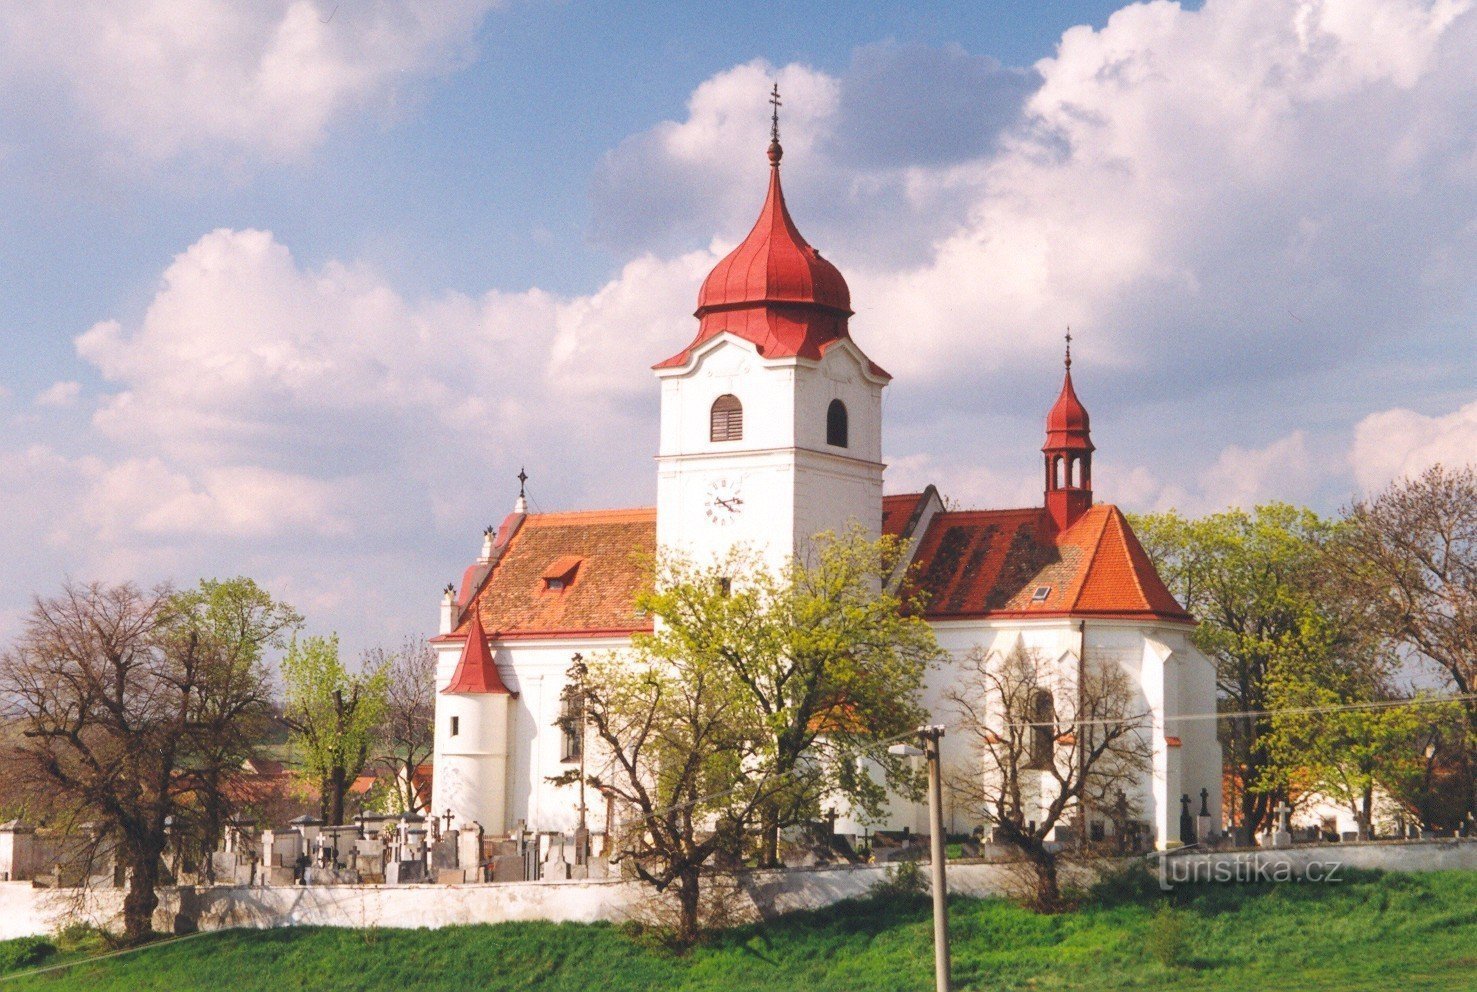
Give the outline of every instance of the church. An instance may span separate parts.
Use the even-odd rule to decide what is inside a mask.
[[[1046,417],[1041,502],[1029,508],[957,510],[932,486],[915,493],[886,493],[882,455],[882,394],[891,379],[849,334],[850,292],[842,273],[802,238],[784,202],[777,126],[770,145],[767,193],[753,230],[709,273],[698,295],[694,338],[652,366],[661,391],[655,507],[530,513],[522,494],[500,525],[487,531],[478,557],[443,597],[439,634],[432,811],[501,835],[516,829],[571,832],[579,817],[577,789],[549,782],[577,762],[580,744],[567,713],[566,672],[573,656],[620,651],[652,624],[633,604],[643,578],[636,561],[666,547],[709,560],[743,544],[776,565],[803,551],[816,535],[857,526],[904,541],[911,571],[927,596],[926,616],[941,646],[956,660],[978,651],[1002,657],[1020,646],[1067,669],[1087,656],[1123,667],[1151,724],[1152,762],[1133,792],[1136,815],[1160,848],[1180,839],[1181,795],[1209,795],[1211,823],[1220,822],[1221,754],[1213,720],[1176,720],[1179,715],[1215,712],[1215,670],[1189,639],[1195,622],[1169,593],[1118,507],[1093,501],[1090,416],[1074,390],[1069,349],[1060,393]],[[899,800],[881,823],[837,823],[841,834],[886,829],[926,832],[926,810]],[[944,693],[959,674],[948,663],[929,672],[923,698],[938,723],[948,723]],[[945,768],[969,767],[965,740],[944,737]],[[978,826],[964,811],[949,809],[949,832],[967,833]],[[612,812],[591,804],[586,823],[597,834]]]

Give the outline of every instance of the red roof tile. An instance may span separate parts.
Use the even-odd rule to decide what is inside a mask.
[[[1141,618],[1193,622],[1163,584],[1121,512],[1112,505],[1096,505],[1063,532],[1056,531],[1045,509],[939,512],[931,520],[914,558],[911,582],[928,597],[928,618],[1055,616]]]
[[[463,650],[453,675],[444,693],[512,695],[501,678],[490,650],[487,637],[479,615],[473,611],[467,625]]]
[[[455,635],[465,635],[474,616],[494,640],[572,635],[621,634],[651,629],[650,619],[636,614],[634,599],[648,579],[648,563],[656,550],[654,508],[527,515],[510,539],[463,614]],[[548,579],[572,574],[574,579],[562,588],[550,588]]]
[[[683,350],[654,366],[659,369],[685,366],[697,346],[726,332],[753,343],[764,358],[800,357],[818,361],[835,341],[849,338],[848,319],[852,312],[848,287],[840,271],[805,240],[789,215],[781,184],[778,157],[773,155],[768,192],[756,223],[744,240],[715,266],[702,285],[695,314],[699,319],[698,334]],[[868,360],[872,374],[890,379],[886,372]]]

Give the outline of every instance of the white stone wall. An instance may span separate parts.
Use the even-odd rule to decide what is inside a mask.
[[[1139,687],[1139,701],[1152,720],[1154,749],[1153,774],[1138,790],[1126,790],[1140,808],[1139,818],[1152,823],[1159,842],[1178,840],[1179,796],[1188,791],[1196,798],[1191,812],[1198,812],[1198,790],[1203,786],[1210,790],[1212,819],[1219,824],[1221,757],[1213,720],[1177,720],[1182,715],[1215,712],[1214,673],[1209,661],[1190,644],[1187,631],[1176,626],[1121,620],[1092,620],[1085,623],[1088,663],[1117,663]],[[1007,655],[1018,642],[1058,667],[1063,689],[1072,691],[1083,635],[1079,620],[1054,619],[1035,621],[943,621],[933,625],[941,645],[955,661],[929,672],[923,700],[934,721],[947,727],[941,751],[945,769],[958,775],[979,764],[947,693],[963,679],[962,662],[977,649],[988,655]],[[926,819],[922,804],[894,803],[884,822],[870,825],[851,820],[837,830],[859,833],[863,826],[923,830]],[[966,833],[981,824],[978,816],[964,808],[947,808],[946,827],[951,833]],[[1178,736],[1182,744],[1172,748],[1167,738]],[[1089,811],[1091,819],[1107,818]]]
[[[647,890],[635,883],[567,881],[446,886],[218,887],[207,889],[163,889],[155,926],[167,932],[182,909],[202,930],[310,925],[349,927],[437,927],[528,920],[567,922],[617,921],[626,919]],[[1301,876],[1315,862],[1324,881],[1331,866],[1397,872],[1452,870],[1477,871],[1477,840],[1315,845],[1274,851],[1171,854],[1177,864],[1213,866],[1257,863],[1272,871],[1284,865],[1292,876]],[[749,914],[767,918],[785,912],[819,908],[847,898],[864,897],[885,875],[885,866],[869,866],[749,873],[743,878],[743,897]],[[80,903],[84,919],[113,930],[119,927],[124,891],[115,888],[87,894],[33,888],[29,883],[0,882],[0,940],[51,933],[68,920],[68,913]],[[978,898],[1009,892],[1009,868],[996,864],[949,864],[949,891]],[[1208,869],[1185,867],[1184,878],[1209,877]]]
[[[459,778],[436,774],[432,811],[439,816],[447,807],[494,833],[512,830],[520,820],[532,831],[573,830],[576,820],[576,789],[547,781],[567,770],[557,721],[571,657],[576,651],[590,659],[603,652],[628,650],[627,638],[520,641],[494,645],[494,659],[515,698],[437,695],[437,769],[445,752]],[[1201,715],[1215,711],[1214,676],[1208,660],[1191,646],[1185,631],[1170,625],[1101,620],[1086,623],[1088,659],[1118,663],[1140,685],[1142,706],[1153,716],[1154,772],[1138,790],[1127,790],[1140,809],[1139,817],[1152,823],[1159,843],[1177,841],[1181,793],[1188,792],[1198,814],[1200,787],[1209,789],[1213,821],[1220,824],[1220,750],[1213,720],[1177,720],[1180,715]],[[1018,640],[1062,668],[1063,686],[1071,686],[1082,636],[1076,620],[948,621],[934,625],[941,644],[956,660],[927,674],[923,701],[935,722],[947,726],[942,752],[945,769],[956,774],[977,763],[946,694],[961,678],[960,662],[974,649],[1007,654]],[[878,821],[843,815],[837,831],[852,834],[878,829],[926,831],[926,810],[922,804],[897,800]],[[508,707],[506,729],[493,720],[463,722],[464,754],[453,754],[446,738],[451,713],[468,705]],[[494,826],[496,809],[453,799],[454,782],[478,782],[483,804],[495,801],[495,779],[502,777],[502,826]],[[967,833],[982,822],[972,811],[948,806],[945,827],[952,833]],[[461,646],[444,645],[438,669],[438,688],[448,684]],[[587,796],[589,827],[604,830],[604,807],[598,797]],[[474,748],[470,726],[495,738]],[[496,755],[496,737],[507,733],[507,757]],[[459,762],[481,762],[476,772],[462,773]],[[1178,736],[1182,745],[1172,748],[1167,738]]]
[[[438,659],[436,749],[432,812],[439,816],[450,806],[454,814],[481,823],[489,833],[508,833],[521,821],[534,831],[571,831],[576,826],[577,788],[550,784],[549,779],[570,770],[573,765],[562,760],[562,735],[557,725],[568,669],[575,652],[590,660],[603,653],[629,649],[629,638],[615,637],[494,642],[493,657],[505,684],[517,696],[456,696],[439,693],[450,681],[461,650],[460,642],[443,645]],[[477,724],[486,739],[470,736],[464,719],[462,733],[468,742],[459,747],[484,751],[482,757],[458,757],[456,761],[480,762],[479,770],[466,778],[490,783],[503,770],[502,826],[491,827],[494,810],[483,806],[496,801],[490,791],[483,791],[480,805],[476,798],[457,799],[452,780],[441,775],[442,747],[449,747],[449,717],[463,705],[457,700],[471,700],[474,707],[506,706],[506,723],[502,727],[493,719]],[[603,830],[603,804],[597,794],[587,796],[589,827]],[[504,733],[508,742],[505,759],[493,753]]]

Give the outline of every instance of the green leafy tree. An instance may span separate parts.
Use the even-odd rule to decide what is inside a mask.
[[[1236,790],[1232,819],[1253,831],[1271,822],[1273,808],[1287,796],[1285,777],[1270,773],[1277,760],[1270,750],[1271,718],[1261,715],[1272,705],[1272,676],[1280,663],[1338,651],[1355,630],[1330,603],[1331,577],[1325,550],[1334,533],[1334,525],[1306,509],[1276,502],[1251,511],[1232,510],[1190,520],[1173,511],[1133,518],[1134,529],[1171,591],[1201,622],[1193,636],[1198,647],[1215,663],[1222,710],[1230,713],[1221,726],[1227,766]]]
[[[301,626],[302,617],[288,605],[277,601],[248,577],[202,580],[197,587],[176,594],[167,602],[168,622],[162,630],[171,649],[177,656],[203,655],[199,708],[196,717],[200,727],[189,737],[190,748],[184,757],[197,783],[198,810],[192,811],[195,829],[188,832],[208,881],[214,880],[211,854],[220,842],[228,816],[233,812],[229,783],[238,774],[244,761],[256,752],[271,717],[270,679],[266,667],[266,651],[284,648],[291,633]]]
[[[285,718],[292,732],[292,742],[307,772],[319,781],[321,817],[329,824],[343,824],[345,816],[345,797],[356,776],[362,771],[377,743],[377,734],[386,708],[389,676],[383,666],[353,673],[341,661],[337,636],[294,639],[281,665],[286,688]]]
[[[843,799],[873,810],[883,798],[883,785],[858,769],[866,758],[899,786],[911,785],[904,763],[886,752],[889,740],[921,723],[920,693],[924,671],[940,654],[927,625],[904,611],[905,601],[885,588],[897,559],[898,545],[850,536],[820,542],[815,559],[775,575],[743,552],[711,567],[669,558],[657,568],[652,588],[638,602],[654,618],[654,632],[634,638],[631,653],[595,658],[570,673],[585,695],[584,713],[599,753],[590,755],[587,782],[617,800],[626,815],[616,857],[659,891],[675,894],[675,936],[683,944],[695,938],[701,925],[702,877],[718,855],[741,858],[744,837],[758,828],[772,857],[776,830],[817,816],[822,798]]]
[[[889,787],[909,792],[914,786],[906,759],[889,753],[888,743],[925,722],[920,696],[924,672],[943,656],[916,600],[898,591],[893,581],[903,548],[896,538],[871,539],[858,531],[819,538],[808,561],[794,561],[777,576],[741,550],[727,561],[705,570],[674,560],[642,605],[660,621],[644,648],[658,655],[703,645],[743,689],[762,722],[754,760],[782,776],[786,786],[763,809],[761,865],[779,864],[778,840],[781,829],[817,818],[822,801],[845,803],[861,813],[877,814]]]
[[[1451,708],[1449,704],[1408,705],[1403,693],[1397,693],[1390,681],[1368,666],[1341,664],[1337,658],[1322,652],[1303,659],[1281,659],[1269,677],[1268,698],[1273,711],[1267,745],[1271,760],[1263,772],[1266,783],[1290,792],[1313,791],[1346,807],[1355,818],[1361,838],[1373,837],[1376,790],[1382,788],[1395,795],[1423,774],[1426,760],[1422,748],[1422,731]]]

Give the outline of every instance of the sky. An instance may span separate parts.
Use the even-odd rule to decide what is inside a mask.
[[[848,277],[854,339],[895,377],[884,402],[888,488],[904,492],[932,482],[962,507],[1036,504],[1043,418],[1060,386],[1062,331],[1073,327],[1075,383],[1094,420],[1096,495],[1130,510],[1201,513],[1283,499],[1329,512],[1433,463],[1467,464],[1477,456],[1477,11],[1472,0],[1208,0],[1204,3],[630,5],[531,0],[78,0],[0,6],[0,643],[15,632],[31,598],[74,580],[192,583],[202,576],[250,575],[354,650],[433,631],[439,592],[478,552],[481,530],[510,511],[522,465],[539,510],[651,504],[658,390],[649,367],[691,339],[697,285],[751,225],[764,196],[769,86],[781,86],[786,194],[798,226]]]

